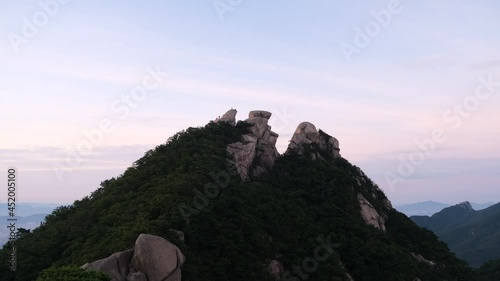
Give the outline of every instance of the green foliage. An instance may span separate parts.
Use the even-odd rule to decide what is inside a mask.
[[[35,281],[110,281],[111,279],[109,276],[101,272],[93,271],[89,271],[73,266],[68,266],[64,267],[52,267],[43,271],[40,275]]]
[[[149,151],[121,176],[104,181],[90,196],[76,201],[70,206],[60,207],[48,216],[45,224],[29,233],[24,233],[18,242],[18,281],[34,281],[41,271],[52,266],[77,265],[103,258],[115,252],[132,248],[139,233],[148,233],[165,237],[180,248],[186,255],[186,262],[182,269],[183,280],[203,280],[221,281],[238,280],[275,280],[266,268],[271,260],[278,260],[290,271],[285,279],[307,276],[307,280],[347,280],[347,272],[356,280],[413,280],[417,277],[427,281],[457,280],[470,281],[477,280],[470,269],[452,255],[444,244],[438,241],[432,233],[421,229],[404,216],[395,211],[387,212],[384,193],[357,168],[344,159],[331,159],[316,161],[292,153],[278,158],[272,171],[264,176],[243,183],[232,165],[228,165],[226,148],[228,144],[236,142],[248,131],[248,124],[239,122],[235,127],[225,123],[211,123],[202,128],[190,128],[171,137],[167,143]],[[357,194],[363,194],[380,214],[387,215],[387,233],[366,224],[361,217]],[[418,262],[410,255],[412,251],[436,262],[440,266],[432,267]],[[184,231],[185,241],[179,240],[172,229]],[[315,270],[303,270],[307,265],[314,261],[318,262]],[[318,251],[325,254],[320,260],[316,258]],[[6,252],[5,247],[0,253],[0,260]],[[7,271],[0,267],[2,276]]]
[[[476,270],[476,272],[482,277],[481,281],[496,281],[500,280],[500,259],[496,260],[494,260],[486,262],[485,264]]]

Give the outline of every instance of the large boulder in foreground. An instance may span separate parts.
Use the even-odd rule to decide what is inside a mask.
[[[180,281],[180,268],[185,260],[184,256],[177,246],[162,238],[161,237],[147,234],[141,234],[136,241],[135,246],[135,250],[131,265],[134,269],[145,274],[149,281],[163,281],[167,280],[172,281]]]
[[[115,253],[108,257],[94,262],[85,264],[81,268],[88,270],[94,270],[106,273],[106,274],[112,278],[112,281],[127,281],[127,277],[130,271],[129,266],[131,260],[133,255],[134,251],[133,249],[125,251]]]
[[[115,253],[108,257],[94,262],[85,264],[81,268],[89,270],[95,270],[103,272],[110,276],[112,281],[181,281],[181,267],[186,259],[178,247],[161,237],[147,234],[140,234],[136,241],[134,249],[129,250],[122,252]],[[177,231],[179,235],[185,236],[182,232]]]

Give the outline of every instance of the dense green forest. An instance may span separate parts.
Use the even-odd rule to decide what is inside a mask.
[[[348,280],[347,272],[356,281],[389,281],[414,280],[437,281],[452,280],[469,281],[480,280],[474,272],[452,254],[444,243],[439,241],[432,232],[419,227],[404,215],[394,210],[387,212],[386,233],[367,224],[361,217],[357,194],[363,194],[379,212],[383,213],[385,195],[357,168],[344,159],[314,160],[291,153],[281,156],[267,175],[243,182],[228,160],[226,145],[239,141],[250,125],[240,121],[235,127],[223,122],[199,128],[190,128],[173,136],[165,143],[148,152],[118,177],[106,180],[89,196],[76,201],[72,205],[60,207],[47,217],[45,224],[30,232],[22,233],[17,242],[17,281],[34,281],[42,271],[52,266],[79,265],[106,257],[115,252],[132,248],[135,240],[141,232],[162,236],[178,246],[187,257],[182,270],[182,280],[204,280],[219,281],[246,280]],[[0,251],[0,281],[14,280],[7,266],[9,244]],[[328,255],[316,263],[314,270],[305,270],[304,262],[315,256],[315,249],[326,241]],[[267,268],[271,260],[281,261],[286,271],[281,277],[271,276]],[[415,253],[436,264],[430,265],[416,260],[411,253]],[[182,242],[173,229],[183,231],[186,239]]]

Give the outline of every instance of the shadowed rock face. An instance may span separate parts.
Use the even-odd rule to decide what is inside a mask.
[[[301,122],[298,126],[291,140],[286,153],[294,151],[301,155],[305,155],[307,148],[311,147],[315,147],[318,149],[314,152],[311,152],[310,156],[314,159],[323,159],[325,156],[329,158],[338,158],[342,156],[340,154],[339,143],[337,139],[321,131],[318,131],[312,123],[308,122]]]
[[[385,224],[385,220],[377,211],[367,199],[362,196],[364,195],[358,194],[358,202],[360,206],[361,211],[361,215],[365,222],[370,225],[374,226],[376,228],[385,232],[386,230]]]

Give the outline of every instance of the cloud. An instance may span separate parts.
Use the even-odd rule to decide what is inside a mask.
[[[53,173],[53,164],[59,163],[65,165],[67,158],[72,152],[70,149],[58,146],[37,147],[14,149],[0,149],[0,166],[15,166],[21,171],[43,171]],[[77,170],[107,170],[111,169],[118,170],[123,170],[132,165],[133,162],[143,156],[147,150],[154,148],[154,145],[147,146],[145,145],[138,145],[130,146],[124,145],[122,146],[95,147],[88,156],[82,156],[83,162],[74,169]]]

